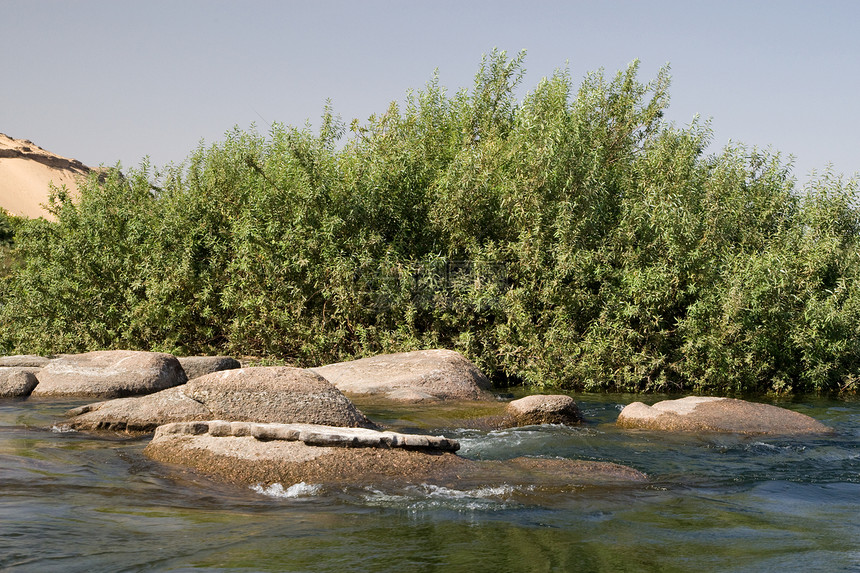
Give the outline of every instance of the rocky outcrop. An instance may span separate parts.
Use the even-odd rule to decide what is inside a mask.
[[[115,398],[148,394],[185,383],[187,378],[177,359],[170,354],[134,351],[99,351],[73,355],[63,355],[53,360],[37,372],[38,383],[31,396],[50,396]]]
[[[69,159],[47,151],[27,140],[15,139],[0,133],[0,207],[17,216],[53,218],[44,206],[48,203],[52,183],[57,187],[65,186],[73,197],[77,196],[78,182],[93,170],[77,160]]]
[[[0,398],[9,397],[24,397],[29,396],[38,383],[35,373],[38,369],[36,368],[14,367],[0,367]]]
[[[181,386],[144,397],[108,401],[90,405],[70,411],[70,427],[81,430],[107,430],[133,432],[150,432],[160,425],[173,422],[220,419],[230,421],[293,423],[308,423],[334,426],[370,428],[374,426],[343,394],[321,377],[307,370],[288,367],[258,367],[220,371],[196,378]]]
[[[33,161],[54,169],[72,171],[83,176],[89,173],[91,169],[76,159],[69,159],[50,152],[36,145],[32,141],[15,139],[0,133],[0,159],[24,159]]]
[[[682,399],[662,401],[650,406],[637,402],[630,404],[623,409],[618,418],[617,425],[621,427],[676,432],[719,432],[744,434],[795,435],[829,433],[831,429],[814,419],[803,414],[771,405],[726,398],[690,396]]]
[[[476,366],[457,352],[448,350],[425,350],[403,353],[380,355],[311,369],[326,379],[347,395],[374,395],[398,402],[413,402],[447,400],[493,400],[490,381]]]
[[[190,423],[159,428],[144,453],[157,461],[190,467],[214,477],[238,484],[290,484],[302,481],[318,484],[373,486],[435,484],[461,488],[470,486],[491,487],[500,485],[537,487],[543,490],[576,488],[586,485],[632,484],[646,481],[646,475],[631,468],[611,463],[560,459],[520,458],[504,461],[476,461],[459,457],[450,451],[456,442],[431,436],[406,436],[384,432],[362,431],[359,445],[347,436],[345,444],[341,438],[342,430],[313,427],[292,428],[279,425],[247,425],[218,422]],[[410,439],[444,444],[441,451],[410,446]],[[335,439],[300,439],[304,431],[306,436],[335,434]]]
[[[215,372],[226,370],[241,368],[241,364],[236,359],[226,356],[191,356],[187,357],[179,357],[178,359],[189,380]]]
[[[506,415],[511,421],[509,425],[514,426],[521,426],[547,424],[579,425],[582,421],[582,416],[573,398],[565,395],[531,395],[508,403],[506,407]]]
[[[4,356],[0,357],[0,367],[14,367],[37,368],[41,368],[47,365],[51,360],[51,358],[35,355],[14,355],[12,356]]]

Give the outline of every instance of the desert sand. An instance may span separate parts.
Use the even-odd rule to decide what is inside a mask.
[[[48,201],[51,183],[58,187],[64,185],[74,195],[77,190],[77,179],[87,176],[91,169],[79,161],[63,157],[47,151],[27,140],[15,139],[0,132],[0,207],[14,215],[32,218],[43,217],[47,219],[53,219],[44,206]]]

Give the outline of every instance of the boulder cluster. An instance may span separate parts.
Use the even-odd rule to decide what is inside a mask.
[[[474,461],[455,455],[460,445],[447,437],[385,431],[367,417],[351,400],[372,399],[415,406],[437,403],[480,403],[482,411],[496,413],[464,421],[476,427],[509,427],[548,424],[578,425],[584,420],[572,397],[564,395],[533,395],[504,403],[493,391],[489,380],[476,366],[455,351],[429,350],[377,356],[310,369],[287,367],[244,367],[231,357],[176,357],[169,354],[131,351],[106,351],[54,357],[14,356],[0,358],[0,397],[69,397],[102,399],[68,411],[67,427],[81,431],[108,431],[135,434],[154,433],[145,454],[160,462],[183,465],[235,483],[266,484],[308,481],[339,484],[385,479],[403,483],[461,484],[465,481],[568,487],[594,483],[641,482],[647,477],[632,468],[604,462],[527,458],[504,461]],[[617,419],[618,427],[650,431],[727,432],[743,434],[798,435],[830,432],[829,428],[806,415],[770,405],[725,398],[689,397],[646,405],[638,401],[625,407]]]
[[[148,394],[187,383],[189,379],[220,370],[238,368],[241,363],[230,357],[201,357],[179,358],[163,352],[123,351],[101,351],[59,356],[51,358],[32,355],[21,355],[0,357],[0,397],[75,397],[118,398]]]

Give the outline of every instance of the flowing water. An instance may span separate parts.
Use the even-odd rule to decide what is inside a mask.
[[[562,492],[518,491],[510,486],[458,489],[424,486],[382,490],[369,483],[334,489],[306,483],[247,488],[218,483],[182,468],[155,463],[141,453],[148,440],[66,432],[59,425],[65,410],[85,402],[38,400],[0,400],[0,570],[16,572],[218,571],[396,572],[637,571],[860,571],[860,402],[805,399],[779,405],[809,414],[836,429],[835,435],[797,439],[695,435],[667,435],[616,429],[613,420],[633,395],[574,395],[589,423],[577,428],[546,426],[494,431],[444,428],[444,414],[363,407],[372,418],[402,429],[434,430],[461,440],[461,455],[477,459],[504,459],[524,455],[618,462],[648,473],[649,482],[627,486],[572,488]]]

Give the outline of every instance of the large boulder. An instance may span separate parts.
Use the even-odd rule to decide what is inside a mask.
[[[88,431],[117,431],[135,434],[152,432],[160,425],[178,421],[196,420],[211,418],[211,412],[201,403],[192,399],[185,394],[183,385],[145,396],[122,398],[90,404],[70,410],[67,414],[71,417],[66,425],[72,429]]]
[[[832,431],[829,427],[806,415],[776,406],[729,398],[689,396],[681,399],[662,401],[650,406],[637,402],[630,404],[623,409],[618,418],[617,425],[621,427],[678,432],[715,432],[747,434],[795,435],[827,433]]]
[[[508,403],[506,407],[506,415],[512,422],[508,425],[517,426],[552,424],[577,425],[581,423],[582,416],[573,398],[565,395],[531,395]]]
[[[51,358],[35,355],[15,355],[11,356],[4,356],[0,357],[0,367],[14,367],[37,368],[42,368],[51,362]]]
[[[215,418],[237,421],[276,422],[285,423],[308,423],[350,427],[368,427],[373,426],[339,390],[322,377],[307,370],[289,367],[257,367],[221,371],[190,381],[185,388],[186,395],[206,406]]]
[[[490,381],[474,364],[455,351],[437,349],[380,355],[311,369],[326,379],[347,395],[374,395],[400,402],[413,402],[447,400],[493,400]]]
[[[25,397],[31,394],[31,393],[38,383],[35,373],[39,368],[11,367],[0,367],[0,398],[9,397]]]
[[[230,421],[293,423],[310,423],[334,426],[370,428],[374,426],[342,393],[320,376],[303,369],[287,367],[257,367],[252,368],[224,370],[193,379],[184,385],[147,396],[101,402],[70,411],[69,427],[82,430],[107,430],[133,432],[150,432],[160,425],[180,421],[218,419]]]
[[[188,357],[179,357],[178,359],[189,380],[215,372],[232,369],[237,369],[242,367],[239,361],[229,356],[190,356]]]
[[[38,383],[31,396],[61,396],[115,398],[148,394],[186,383],[187,378],[177,359],[170,354],[149,352],[120,350],[116,351],[99,351],[73,355],[63,355],[54,359],[37,373]]]
[[[589,484],[599,485],[641,483],[647,479],[645,475],[629,467],[603,462],[554,459],[520,458],[504,461],[474,461],[454,455],[457,443],[442,437],[399,434],[366,430],[350,435],[342,430],[315,426],[292,427],[279,424],[240,424],[217,421],[176,424],[159,427],[144,453],[157,461],[191,467],[214,477],[238,484],[253,485],[291,484],[301,482],[340,486],[381,487],[431,484],[458,488],[477,487],[484,488],[522,486],[521,491],[550,491],[554,489],[573,489]]]

